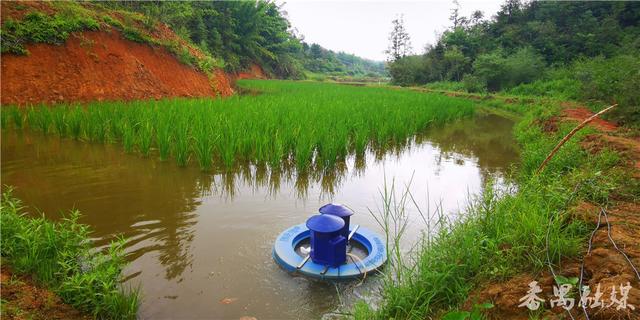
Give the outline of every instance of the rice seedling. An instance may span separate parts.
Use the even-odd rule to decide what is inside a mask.
[[[140,124],[137,137],[138,137],[138,146],[140,151],[144,156],[148,156],[150,151],[153,140],[153,133],[154,129],[152,124],[149,120],[145,120],[144,122]]]
[[[125,103],[103,102],[90,103],[85,109],[75,106],[55,111],[55,128],[63,121],[67,123],[65,131],[55,129],[60,134],[66,133],[78,139],[77,127],[79,119],[84,136],[91,141],[105,142],[112,141],[120,142],[126,152],[133,152],[135,143],[140,153],[147,156],[155,143],[161,159],[167,159],[170,153],[179,165],[186,165],[192,151],[204,171],[215,165],[230,168],[240,160],[256,164],[261,163],[277,168],[285,161],[293,163],[301,171],[309,167],[333,168],[351,154],[362,154],[369,148],[383,148],[389,145],[402,145],[412,136],[429,127],[473,114],[473,102],[459,98],[404,90],[375,87],[358,87],[324,83],[308,83],[288,81],[263,81],[251,80],[238,83],[245,89],[264,94],[253,96],[236,96],[225,99],[170,99],[158,101],[140,101]],[[50,109],[35,108],[27,111],[29,128],[46,132],[51,121]]]
[[[176,161],[179,166],[186,166],[189,160],[190,145],[189,142],[189,128],[186,119],[181,119],[175,124],[173,137],[175,137],[173,152]]]
[[[82,125],[84,117],[84,114],[80,108],[70,108],[67,115],[66,119],[67,131],[73,139],[78,140],[82,133]]]
[[[217,134],[213,132],[212,126],[203,119],[196,122],[192,134],[194,152],[198,160],[201,169],[208,170],[211,168],[213,160],[212,158],[213,154],[213,149],[217,138]]]
[[[67,130],[66,118],[68,113],[66,110],[66,107],[60,107],[52,109],[52,116],[53,120],[54,128],[57,134],[61,137],[62,137],[66,136]]]
[[[172,138],[171,123],[171,119],[168,115],[168,113],[160,113],[156,133],[156,144],[158,148],[160,160],[164,161],[168,159],[170,155],[171,150]]]
[[[21,129],[23,127],[24,117],[22,112],[16,107],[11,107],[10,110],[11,117],[13,120],[14,127],[17,129]]]
[[[2,129],[6,129],[9,121],[8,122],[7,114],[8,116],[7,112],[3,109],[1,113],[0,114],[0,126]]]
[[[135,136],[136,138],[135,132],[134,125],[131,124],[127,122],[125,122],[122,126],[122,141],[124,150],[127,154],[133,152],[134,147],[135,143]]]

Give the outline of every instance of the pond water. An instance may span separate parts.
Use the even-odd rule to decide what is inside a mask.
[[[184,168],[177,167],[172,161],[163,162],[133,154],[124,154],[120,146],[88,143],[24,132],[2,131],[2,184],[16,186],[15,195],[31,208],[37,208],[53,219],[60,218],[60,213],[76,207],[84,214],[80,222],[91,225],[97,246],[104,246],[119,235],[129,238],[127,250],[130,264],[124,271],[130,285],[141,285],[143,298],[139,317],[147,319],[179,319],[210,318],[238,319],[245,316],[261,319],[301,319],[318,318],[374,291],[376,277],[371,277],[361,286],[358,282],[326,283],[291,275],[279,268],[271,258],[271,246],[276,236],[289,226],[303,222],[323,204],[333,202],[345,203],[356,212],[351,222],[382,232],[368,210],[377,211],[381,204],[380,190],[393,182],[398,189],[411,182],[411,191],[422,208],[440,206],[445,212],[453,214],[464,207],[469,195],[480,191],[482,184],[490,178],[504,184],[503,177],[519,156],[511,133],[513,121],[496,115],[479,113],[475,118],[458,121],[440,128],[432,128],[405,146],[384,150],[371,151],[362,159],[352,158],[333,172],[300,175],[290,172],[271,172],[265,167],[243,166],[231,173],[202,173],[195,165]],[[410,222],[404,241],[410,244],[416,240],[425,226],[415,210],[408,210]]]

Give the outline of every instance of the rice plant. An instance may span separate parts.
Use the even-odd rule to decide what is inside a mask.
[[[175,139],[174,144],[173,153],[177,163],[180,166],[186,166],[189,160],[190,149],[189,134],[189,128],[186,119],[180,119],[176,124],[174,130],[174,135]]]
[[[66,119],[67,131],[70,135],[72,137],[77,140],[81,137],[82,131],[82,125],[84,117],[84,114],[80,108],[71,108],[73,109],[68,109],[68,113]]]
[[[135,143],[135,136],[136,138],[135,132],[134,125],[133,125],[129,123],[124,123],[122,127],[122,141],[124,150],[127,154],[133,152],[134,147]]]
[[[13,123],[16,129],[20,129],[23,127],[24,117],[23,113],[16,107],[12,107],[14,108],[10,108],[10,113],[13,120]]]
[[[156,133],[156,144],[159,152],[159,156],[160,160],[164,161],[168,159],[170,155],[171,150],[172,138],[171,123],[171,119],[168,115],[168,113],[161,113],[159,116],[157,128]]]
[[[210,124],[201,119],[200,121],[196,121],[192,135],[193,143],[192,141],[193,148],[201,169],[206,170],[210,169],[212,165],[213,148],[217,138],[218,133],[214,132]]]
[[[203,171],[215,167],[231,168],[241,161],[278,168],[285,161],[294,165],[302,172],[310,167],[323,169],[333,168],[351,154],[363,155],[370,148],[384,150],[389,146],[402,146],[414,135],[429,127],[474,114],[473,102],[459,98],[407,90],[376,87],[357,87],[326,83],[311,83],[287,81],[242,80],[238,85],[253,92],[264,92],[260,95],[236,96],[225,99],[168,99],[159,101],[101,102],[92,103],[85,107],[73,106],[62,108],[54,107],[53,116],[50,108],[33,108],[26,111],[26,118],[30,129],[47,133],[52,122],[60,136],[67,134],[74,138],[102,142],[114,141],[122,144],[127,153],[137,151],[147,156],[155,146],[162,160],[173,157],[180,166],[187,165],[192,152]]]
[[[53,120],[54,128],[57,134],[61,137],[67,136],[66,135],[67,131],[67,127],[66,120],[67,114],[66,107],[58,107],[60,108],[56,108],[52,109],[52,116]]]
[[[154,129],[152,124],[149,120],[145,120],[142,124],[141,122],[138,132],[138,139],[139,137],[138,146],[140,151],[144,156],[148,156],[150,151],[153,140],[153,133]]]

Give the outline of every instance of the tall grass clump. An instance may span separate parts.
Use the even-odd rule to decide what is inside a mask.
[[[327,83],[308,83],[288,81],[240,81],[242,87],[251,92],[263,92],[258,95],[236,96],[224,99],[170,99],[158,101],[110,102],[95,102],[85,107],[73,106],[57,109],[43,108],[32,108],[27,111],[28,128],[47,133],[52,122],[60,135],[69,134],[73,137],[98,142],[120,142],[127,153],[137,151],[147,156],[154,147],[158,148],[160,158],[165,159],[171,155],[180,166],[186,165],[192,152],[203,170],[215,167],[230,168],[241,161],[278,168],[284,161],[294,164],[301,172],[311,167],[322,169],[332,168],[352,154],[364,154],[368,147],[381,149],[404,144],[414,135],[428,128],[474,114],[473,102],[459,98],[427,93],[376,87],[359,87]],[[77,125],[81,125],[81,134],[77,134]]]
[[[428,212],[426,208],[417,208],[409,189],[398,194],[392,187],[382,192],[382,207],[375,215],[387,235],[390,267],[385,270],[382,302],[376,311],[360,302],[354,310],[356,319],[425,319],[462,306],[468,298],[471,290],[488,281],[501,281],[523,272],[539,272],[552,267],[560,271],[562,259],[580,256],[590,229],[587,223],[572,217],[571,208],[579,201],[587,201],[605,206],[613,193],[618,197],[631,193],[625,174],[619,167],[620,161],[608,151],[593,154],[582,151],[579,141],[587,132],[581,133],[568,142],[555,156],[540,175],[535,174],[537,168],[551,149],[574,125],[564,125],[555,133],[542,132],[538,121],[547,115],[541,112],[542,108],[536,108],[517,126],[515,134],[522,149],[521,164],[512,178],[517,184],[517,189],[502,191],[489,182],[481,194],[470,197],[468,207],[453,220],[443,211]],[[391,226],[404,226],[405,212],[410,209],[421,212],[425,222],[425,235],[409,254],[402,254],[395,236],[403,229]]]
[[[10,187],[6,187],[1,199],[0,217],[2,225],[3,238],[0,246],[3,262],[9,264],[15,273],[31,275],[35,281],[53,290],[65,302],[98,318],[113,319],[135,319],[139,302],[138,289],[125,291],[121,287],[121,271],[125,264],[122,241],[114,243],[104,252],[98,252],[92,249],[89,235],[90,231],[87,226],[78,223],[79,213],[73,210],[65,219],[58,222],[51,222],[43,216],[35,218],[28,217],[20,200],[15,198]]]

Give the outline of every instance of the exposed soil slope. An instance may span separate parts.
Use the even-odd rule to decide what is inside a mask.
[[[1,55],[1,105],[13,104],[24,105],[43,103],[50,104],[65,102],[83,102],[109,100],[157,99],[167,97],[189,97],[228,96],[234,93],[229,77],[222,70],[215,70],[209,75],[181,62],[164,47],[135,42],[125,39],[117,29],[107,26],[98,31],[74,32],[63,45],[38,44],[30,44],[25,47],[30,54],[24,56],[7,53]],[[2,19],[20,19],[25,13],[33,11],[54,14],[56,9],[49,4],[42,2],[26,2],[20,4],[20,10],[16,9],[16,2],[2,3]],[[187,49],[194,57],[203,54],[176,35],[166,25],[159,23],[155,31],[149,36],[159,41],[172,41]],[[118,18],[118,13],[111,13],[112,17]],[[89,4],[87,8],[94,9]]]
[[[172,97],[193,97],[216,96],[214,88],[221,87],[223,94],[228,95],[230,90],[228,81],[212,85],[206,75],[188,66],[182,64],[166,50],[124,40],[116,30],[109,32],[86,32],[72,35],[64,45],[60,46],[44,44],[36,44],[28,46],[30,54],[26,56],[6,54],[2,56],[1,82],[1,103],[22,105],[39,103],[82,102],[108,100],[127,100]]]
[[[82,313],[70,306],[61,302],[60,298],[52,292],[34,285],[28,277],[15,276],[6,266],[3,266],[0,274],[3,305],[2,312],[3,318],[12,319],[63,319],[67,320],[76,319],[92,319],[92,317]]]

